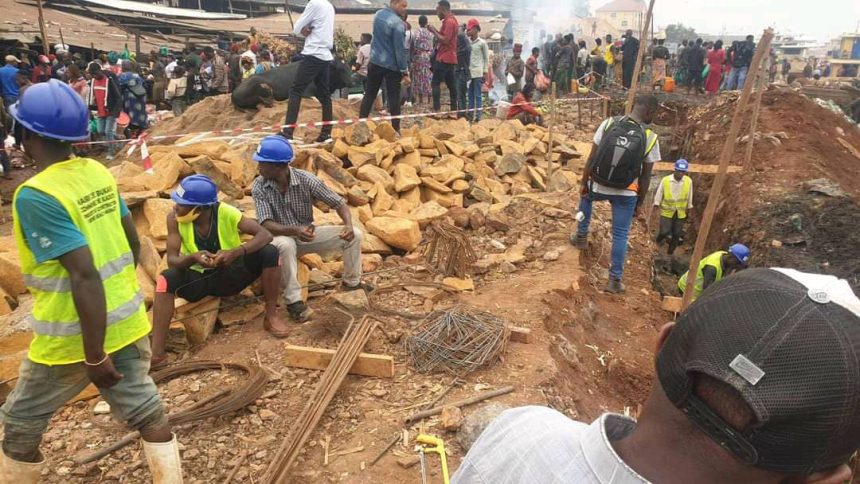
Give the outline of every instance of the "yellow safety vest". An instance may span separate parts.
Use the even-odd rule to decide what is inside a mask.
[[[700,261],[697,271],[697,277],[694,288],[693,300],[697,299],[703,292],[703,284],[704,280],[703,273],[703,269],[707,266],[711,266],[715,268],[716,272],[716,277],[714,282],[721,280],[723,276],[722,255],[729,253],[725,251],[718,251],[711,254]],[[686,287],[688,272],[679,279],[678,286],[681,291],[684,292]]]
[[[692,184],[691,177],[684,175],[682,179],[682,186],[678,198],[674,198],[670,188],[673,175],[669,175],[663,178],[662,183],[663,194],[661,204],[661,217],[672,218],[676,211],[679,219],[686,219],[686,210],[688,203],[688,199]]]
[[[230,250],[240,246],[241,242],[238,226],[242,216],[241,212],[236,208],[225,203],[219,203],[218,207],[217,220],[219,242],[222,250]],[[178,224],[181,241],[181,255],[190,255],[199,251],[195,241],[194,226],[193,222]],[[194,264],[191,269],[199,272],[203,272],[204,268],[198,264]]]
[[[77,363],[85,360],[82,332],[72,294],[69,274],[57,259],[38,263],[23,235],[15,206],[20,188],[27,187],[38,190],[57,199],[69,214],[72,221],[84,236],[103,284],[106,301],[107,323],[103,348],[106,353],[112,353],[146,336],[150,330],[150,324],[146,315],[143,295],[139,289],[133,256],[121,222],[117,185],[109,171],[97,161],[85,158],[73,158],[53,165],[23,183],[16,191],[13,203],[14,227],[25,283],[35,299],[30,321],[34,336],[27,355],[31,361],[47,365],[56,365]]]
[[[604,60],[606,61],[607,65],[614,65],[614,57],[613,53],[612,44],[606,46],[606,48],[604,56]]]

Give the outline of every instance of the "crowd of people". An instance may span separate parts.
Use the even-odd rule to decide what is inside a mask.
[[[676,83],[680,86],[686,86],[687,92],[714,95],[723,90],[740,90],[744,87],[756,48],[753,35],[748,35],[744,41],[734,41],[730,47],[724,49],[724,43],[721,39],[714,42],[704,42],[700,37],[694,41],[683,40],[676,55],[677,67],[674,77]]]

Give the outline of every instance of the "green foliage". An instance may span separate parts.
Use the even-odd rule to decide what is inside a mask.
[[[340,57],[345,62],[349,62],[357,56],[357,50],[353,39],[340,27],[336,27],[334,37],[334,42],[335,50]]]
[[[671,24],[666,27],[666,41],[670,43],[679,43],[685,39],[693,42],[698,36],[694,28],[686,26],[680,23],[677,24]]]

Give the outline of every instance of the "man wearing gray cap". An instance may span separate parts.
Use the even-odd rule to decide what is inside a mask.
[[[608,412],[587,426],[548,408],[532,406],[508,410],[495,419],[475,442],[453,479],[453,483],[644,483],[840,483],[852,477],[847,462],[860,446],[860,302],[846,281],[831,276],[803,273],[789,269],[750,269],[716,282],[674,323],[665,324],[659,336],[654,385],[637,421]]]

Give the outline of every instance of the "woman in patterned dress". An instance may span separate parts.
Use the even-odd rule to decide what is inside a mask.
[[[425,97],[429,100],[431,95],[431,80],[432,76],[431,67],[431,60],[433,49],[433,42],[434,36],[427,28],[428,18],[423,15],[419,17],[419,28],[412,34],[412,61],[411,65],[412,71],[411,77],[413,94],[417,97],[418,105],[423,105]]]

